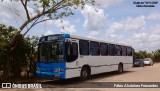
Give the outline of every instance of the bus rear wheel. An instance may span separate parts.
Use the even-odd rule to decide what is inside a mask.
[[[89,70],[87,67],[83,67],[81,70],[81,74],[80,79],[82,81],[84,81],[88,79],[90,75]]]
[[[123,73],[123,65],[121,64],[119,64],[118,69],[118,71],[117,71],[119,74]]]

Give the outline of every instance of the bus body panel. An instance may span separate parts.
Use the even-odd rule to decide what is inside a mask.
[[[66,63],[66,67],[68,68],[72,67],[72,69],[66,71],[66,78],[78,77],[80,76],[81,68],[85,65],[89,65],[91,69],[91,75],[96,74],[107,72],[114,71],[118,70],[118,66],[120,62],[121,63],[123,64],[123,68],[125,69],[133,67],[132,66],[132,56],[113,56],[115,57],[109,56],[79,56],[79,57],[76,61],[68,63]],[[76,65],[77,62],[78,64],[79,65],[75,66],[72,65]]]
[[[91,69],[91,75],[95,74],[99,74],[100,73],[114,71],[118,70],[118,66],[120,62],[121,63],[123,64],[123,68],[125,69],[133,67],[132,66],[132,59],[134,59],[130,56],[82,56],[84,57],[80,56],[79,57],[76,61],[69,63],[66,64],[66,67],[71,67],[73,68],[68,71],[66,71],[66,78],[69,78],[76,77],[80,76],[81,68],[85,65],[89,65]],[[73,67],[73,64],[74,66],[76,62],[79,64],[78,67]]]
[[[73,68],[69,69],[66,69],[66,78],[65,79],[77,77],[81,76],[80,75],[81,68],[76,68],[72,69]]]

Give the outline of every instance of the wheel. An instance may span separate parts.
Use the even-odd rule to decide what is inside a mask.
[[[150,66],[153,66],[153,64],[150,64]]]
[[[123,65],[121,64],[119,64],[118,69],[117,73],[118,72],[120,75],[123,71]]]
[[[87,67],[83,67],[81,71],[81,73],[80,80],[84,81],[88,79],[90,75],[89,70]]]

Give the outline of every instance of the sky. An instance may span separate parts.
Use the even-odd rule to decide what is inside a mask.
[[[77,9],[72,11],[74,11],[74,15],[60,19],[45,22],[37,25],[30,30],[27,35],[33,36],[37,36],[41,37],[43,35],[47,35],[63,33],[67,33],[80,36],[87,37],[95,39],[108,41],[118,43],[130,45],[136,50],[134,51],[144,50],[148,50],[146,51],[151,52],[159,48],[160,50],[160,0],[96,0],[96,3],[100,5],[93,6],[89,5],[85,5],[84,9]],[[0,23],[3,24],[11,25],[17,28],[19,28],[21,24],[25,19],[24,20],[25,14],[25,12],[20,2],[8,2],[8,0],[3,0],[6,2],[0,2]],[[151,4],[149,5],[153,5],[156,7],[136,7],[136,5],[138,5],[134,3],[139,1],[141,2],[145,2],[145,6],[147,2]],[[34,15],[34,8],[29,5],[33,3],[29,3],[28,7],[30,14]],[[18,13],[14,14],[11,10],[12,9],[16,9]],[[159,2],[156,4],[152,4],[156,2]],[[18,15],[22,17],[15,16]],[[10,8],[7,7],[9,6]]]

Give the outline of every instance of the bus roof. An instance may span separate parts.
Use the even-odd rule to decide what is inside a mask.
[[[86,37],[79,36],[75,35],[67,34],[54,34],[52,35],[47,35],[49,36],[62,35],[65,37],[63,38],[69,38],[78,39],[87,40],[91,41],[100,42],[106,43],[119,45],[132,47],[132,46],[124,44],[116,43],[107,41],[94,39]],[[44,35],[43,37],[45,37]]]

